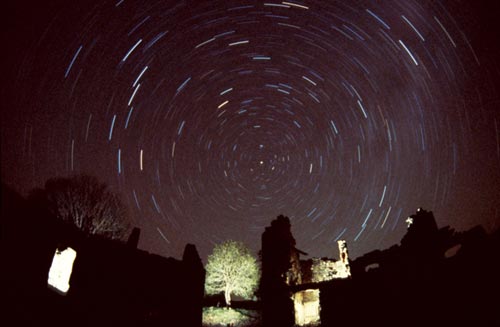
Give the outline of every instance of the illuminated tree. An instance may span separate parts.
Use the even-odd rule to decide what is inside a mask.
[[[260,275],[259,268],[256,259],[242,243],[233,241],[226,241],[226,242],[216,245],[212,253],[208,258],[206,268],[205,290],[207,294],[215,294],[224,293],[225,301],[227,306],[231,306],[231,294],[237,295],[247,299],[251,298],[257,287]]]
[[[83,175],[78,175],[68,178],[52,178],[47,181],[43,190],[36,190],[33,196],[39,201],[57,218],[73,224],[85,233],[91,235],[99,235],[113,239],[125,239],[128,235],[129,225],[126,219],[126,211],[124,206],[117,195],[110,191],[105,184],[101,183],[94,177]]]

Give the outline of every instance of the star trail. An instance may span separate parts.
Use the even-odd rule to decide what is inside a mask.
[[[195,243],[204,257],[215,244],[230,238],[243,241],[257,252],[264,227],[279,214],[289,215],[298,247],[314,256],[336,256],[336,239],[346,239],[352,257],[397,243],[406,230],[405,219],[419,207],[434,211],[439,226],[450,225],[461,230],[481,223],[488,229],[498,228],[500,188],[499,93],[497,12],[488,2],[406,1],[145,1],[124,0],[118,1],[53,1],[43,7],[35,2],[14,5],[4,46],[6,77],[3,82],[2,137],[2,180],[25,194],[51,177],[85,173],[96,176],[121,195],[134,225],[142,228],[140,247],[167,256],[179,256],[186,242]]]

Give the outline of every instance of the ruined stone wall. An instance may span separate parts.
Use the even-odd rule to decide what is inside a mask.
[[[295,324],[301,326],[305,325],[316,324],[320,322],[320,304],[319,289],[307,289],[307,290],[296,292],[293,297],[294,301],[295,315]]]
[[[303,283],[318,283],[327,281],[338,278],[350,278],[351,275],[346,243],[343,239],[338,241],[339,255],[340,259],[338,260],[323,258],[315,258],[305,261],[301,261],[301,271]]]
[[[349,262],[346,243],[344,240],[338,241],[339,256],[339,260],[320,258],[315,258],[300,261],[300,279],[303,284],[318,284],[315,288],[297,291],[293,294],[295,317],[295,325],[302,326],[320,323],[320,310],[321,312],[319,283],[325,282],[335,279],[345,279],[351,277]],[[289,274],[296,274],[297,268],[292,267]]]

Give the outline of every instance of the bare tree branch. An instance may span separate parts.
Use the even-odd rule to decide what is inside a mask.
[[[78,228],[87,234],[92,235],[99,235],[114,239],[120,239],[124,240],[128,235],[130,227],[127,221],[125,207],[116,194],[109,191],[106,185],[100,182],[94,177],[83,175],[78,175],[70,178],[54,178],[47,181],[43,191],[45,204],[52,213],[59,219],[72,223]]]

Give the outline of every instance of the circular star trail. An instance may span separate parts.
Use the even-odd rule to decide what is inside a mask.
[[[314,256],[336,256],[336,240],[346,238],[352,257],[399,242],[405,230],[405,218],[421,206],[434,212],[439,224],[463,229],[479,223],[495,229],[498,216],[500,144],[499,139],[497,39],[494,8],[485,2],[477,5],[430,1],[146,1],[119,0],[88,2],[52,2],[40,9],[35,3],[13,7],[5,47],[7,78],[3,83],[5,107],[2,111],[2,179],[23,193],[52,177],[84,173],[97,176],[123,197],[134,225],[143,229],[140,247],[156,253],[179,257],[186,242],[195,243],[204,257],[215,243],[228,239],[239,239],[258,251],[263,229],[279,214],[290,216],[298,247]]]

